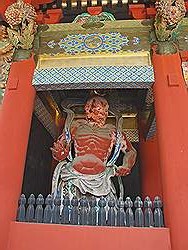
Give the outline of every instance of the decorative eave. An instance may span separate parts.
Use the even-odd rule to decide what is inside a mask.
[[[88,27],[78,23],[73,23],[49,25],[47,29],[39,35],[38,39],[39,47],[37,54],[37,65],[33,80],[33,84],[37,90],[53,89],[100,88],[147,88],[152,84],[154,80],[150,57],[150,47],[149,38],[150,26],[144,24],[144,21],[128,20],[122,21],[109,21],[102,23],[90,23]]]
[[[47,30],[41,33],[39,40],[39,44],[37,68],[48,68],[77,67],[81,65],[86,67],[91,66],[116,66],[145,65],[151,65],[150,54],[149,33],[150,27],[142,25],[142,21],[123,20],[125,21],[109,21],[102,23],[102,27],[83,28],[81,24],[75,23],[61,24],[49,25]]]

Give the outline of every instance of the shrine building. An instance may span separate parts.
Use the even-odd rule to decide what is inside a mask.
[[[181,0],[86,0],[0,0],[0,65],[1,69],[0,84],[0,213],[0,250],[92,250],[96,249],[121,250],[188,250],[188,217],[187,213],[188,203],[188,111],[188,21],[187,16],[188,2]],[[94,98],[99,101],[99,106],[105,103],[106,107],[104,123],[98,127],[88,117],[86,105]],[[102,163],[103,171],[92,174],[86,170],[75,175],[73,163],[79,166],[78,161],[81,157],[96,170],[103,153],[106,158]],[[60,160],[57,155],[59,144],[62,148]],[[121,166],[126,165],[121,174],[117,174]],[[59,184],[55,179],[56,175],[61,179]],[[63,189],[52,188],[61,184]],[[73,192],[73,185],[79,190]],[[68,196],[71,191],[74,197]],[[83,183],[78,181],[83,178]]]

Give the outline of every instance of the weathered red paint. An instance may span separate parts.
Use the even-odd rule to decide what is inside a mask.
[[[0,210],[0,249],[5,250],[8,240],[9,227],[12,220],[15,220],[17,207],[17,202],[21,191],[22,183],[28,139],[29,135],[31,118],[33,109],[33,104],[35,95],[35,91],[31,84],[34,68],[34,61],[32,58],[25,61],[12,63],[9,76],[0,116],[0,163],[1,161],[0,170],[0,197],[1,201]]]
[[[157,123],[157,132],[159,149],[159,153],[163,190],[164,209],[166,225],[170,228],[172,245],[172,250],[181,250],[188,249],[188,239],[187,235],[188,229],[188,218],[187,214],[188,202],[187,196],[188,192],[188,169],[187,165],[188,161],[188,148],[187,144],[188,138],[188,131],[187,127],[188,121],[187,109],[188,105],[188,94],[182,74],[181,62],[179,54],[167,55],[158,55],[154,53],[153,58],[153,62],[155,74],[154,94],[155,100],[155,108]],[[172,84],[172,82],[176,82],[179,84]]]
[[[55,225],[45,224],[40,224],[18,223],[11,223],[11,229],[8,250],[39,250],[43,249],[48,250],[60,250],[64,249],[69,250],[105,250],[103,249],[113,250],[117,249],[119,250],[123,250],[127,249],[132,250],[171,250],[169,235],[169,229],[162,228],[164,229],[136,228],[105,227],[74,226]]]

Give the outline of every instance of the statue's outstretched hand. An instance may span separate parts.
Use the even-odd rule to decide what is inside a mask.
[[[132,169],[122,166],[118,167],[118,169],[116,171],[116,176],[125,176],[130,174],[131,170]]]
[[[65,142],[60,139],[59,139],[55,142],[54,143],[52,148],[50,148],[52,152],[52,155],[55,160],[60,161],[65,160],[65,159],[68,155],[69,151],[69,147],[66,147]]]

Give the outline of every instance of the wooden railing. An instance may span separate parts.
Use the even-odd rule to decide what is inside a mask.
[[[147,196],[143,202],[140,197],[137,197],[134,202],[128,196],[125,200],[121,199],[107,199],[103,197],[97,198],[94,197],[88,198],[84,196],[81,198],[74,197],[70,200],[66,195],[62,200],[60,196],[53,197],[52,195],[48,195],[45,200],[41,193],[36,199],[34,194],[31,194],[27,200],[24,194],[22,194],[19,200],[19,204],[17,216],[17,221],[22,222],[45,223],[63,224],[82,225],[105,226],[137,227],[164,227],[162,206],[162,202],[159,197],[155,197],[153,203],[150,198]]]

